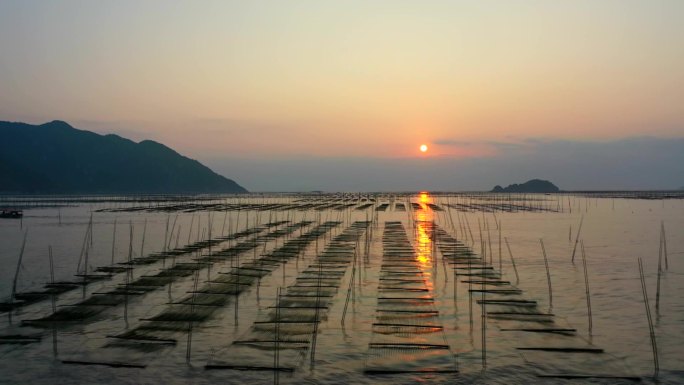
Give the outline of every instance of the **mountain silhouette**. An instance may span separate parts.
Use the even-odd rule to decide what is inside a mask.
[[[533,179],[521,184],[512,184],[504,188],[498,185],[493,188],[490,192],[504,193],[549,193],[560,192],[559,188],[552,183],[546,180],[537,179]]]
[[[113,194],[156,193],[172,194],[185,193],[243,193],[248,191],[235,182],[217,174],[197,161],[186,157],[159,143],[148,140],[137,143],[116,135],[101,135],[88,131],[76,129],[62,121],[54,121],[40,125],[0,121],[0,193],[57,194]]]

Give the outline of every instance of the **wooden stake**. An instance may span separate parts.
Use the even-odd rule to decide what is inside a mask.
[[[540,239],[540,242],[543,254],[546,271],[547,277],[549,296],[549,307],[551,310],[553,306],[552,303],[552,287],[551,278],[548,261],[547,256],[545,249],[544,244],[542,239]]]
[[[654,367],[654,371],[653,378],[656,379],[658,378],[659,368],[659,364],[657,346],[655,333],[654,331],[652,318],[648,298],[647,291],[644,274],[642,258],[638,258],[638,263],[644,301],[649,329],[653,355]]]
[[[585,286],[585,292],[587,305],[588,317],[588,331],[590,337],[592,334],[592,312],[591,307],[590,292],[588,274],[586,259],[585,249],[583,241],[581,241],[581,247],[583,267],[584,272]]]
[[[576,236],[575,243],[573,249],[571,260],[572,263],[574,263],[574,259],[581,231],[583,222],[583,215],[582,215],[578,230]]]
[[[508,251],[514,271],[516,278],[516,285],[519,284],[519,277],[517,269],[511,249],[508,241],[506,237],[504,237],[504,238]]]

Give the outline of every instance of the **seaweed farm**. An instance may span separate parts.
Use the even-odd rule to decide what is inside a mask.
[[[1,197],[0,205],[24,210],[23,219],[0,219],[0,380],[9,384],[269,383],[298,384],[526,383],[577,384],[683,383],[684,375],[684,198],[674,193],[603,193],[552,194],[424,193],[408,194],[289,194],[216,196],[76,197]]]

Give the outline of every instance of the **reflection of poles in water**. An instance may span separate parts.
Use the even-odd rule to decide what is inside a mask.
[[[583,217],[582,215],[580,222],[578,230],[576,236],[575,243],[573,249],[571,260],[572,263],[574,263],[574,259],[576,252],[577,247],[579,240],[583,223]]]
[[[643,296],[645,305],[650,337],[651,341],[653,355],[654,367],[654,373],[653,375],[654,379],[658,379],[659,368],[659,364],[657,347],[656,338],[653,326],[652,316],[651,315],[649,303],[643,268],[643,263],[641,258],[638,258],[638,263]]]
[[[352,270],[352,272],[347,291],[347,293],[342,315],[341,322],[341,326],[344,330],[345,324],[345,319],[350,299],[353,294],[354,290],[353,289],[356,277],[356,266],[357,262],[358,238],[357,240],[357,244],[354,251]],[[320,283],[320,277],[319,280]]]
[[[188,246],[190,244],[193,227],[194,220],[195,216],[194,212],[193,215],[191,217],[191,222],[189,228],[188,238],[187,242]]]
[[[502,229],[501,220],[499,220],[497,227],[499,232],[498,245],[499,266],[499,272],[503,274],[502,263]]]
[[[581,247],[583,267],[584,272],[585,286],[585,292],[587,304],[588,318],[588,331],[591,339],[592,333],[592,316],[590,294],[590,290],[589,285],[588,274],[585,249],[583,241],[581,241]]]
[[[548,261],[546,252],[544,244],[542,239],[540,239],[540,242],[544,259],[545,266],[546,270],[547,279],[549,295],[549,310],[550,312],[553,307],[552,300],[552,287],[551,278]]]
[[[126,272],[125,280],[124,309],[124,319],[126,328],[128,328],[128,303],[129,285],[132,278],[132,264],[133,242],[133,227],[132,222],[129,222],[130,227],[129,242],[128,258],[127,260],[129,269]]]
[[[116,234],[117,224],[117,218],[114,219],[113,229],[112,248],[111,257],[111,261],[110,265],[112,266],[114,265],[115,257]]]
[[[487,253],[486,244],[484,239],[482,225],[480,220],[478,217],[478,225],[480,241],[480,253],[483,261],[486,262],[487,258]]]
[[[22,263],[23,256],[25,248],[27,237],[28,231],[27,229],[24,235],[15,273],[13,280],[12,289],[10,299],[10,308],[8,312],[9,323],[12,324],[12,307],[15,300],[16,294],[16,289],[18,278]]]
[[[142,257],[143,257],[144,253],[144,247],[146,235],[147,219],[146,217],[144,220],[144,224],[142,236],[140,253],[139,256]],[[171,237],[173,234],[173,230],[171,233]],[[165,262],[165,258],[164,256],[164,260]]]
[[[455,318],[456,321],[458,306],[457,302],[458,286],[457,288],[458,282],[458,278],[457,280],[458,275],[456,266],[457,256],[457,250],[458,242],[456,238],[454,238],[454,245],[452,257],[452,261],[453,277],[453,296],[454,300]]]
[[[179,239],[181,231],[181,225],[179,224],[175,239],[176,239],[174,248],[177,250],[179,246]],[[176,264],[176,253],[173,253],[172,256],[172,266],[173,268]]]
[[[49,245],[48,250],[50,273],[50,284],[54,285],[55,281],[54,276],[54,265],[53,260],[52,249]],[[56,358],[58,353],[57,346],[57,335],[56,324],[54,321],[52,324],[53,356]],[[51,294],[51,298],[52,310],[53,314],[56,313],[56,297],[54,291]]]
[[[516,278],[516,285],[519,284],[519,277],[517,269],[513,255],[508,241],[506,237],[504,237],[504,241],[505,241],[514,271]]]
[[[473,279],[468,279],[468,283],[469,303],[469,321],[470,325],[471,337],[472,338],[473,317],[472,304],[473,300],[472,283]],[[468,273],[470,274],[472,270],[472,259],[469,255],[468,258]]]
[[[169,230],[170,218],[170,213],[167,217],[165,229],[165,234],[164,238],[163,247],[162,251],[165,253],[168,251],[167,248],[167,242]]]
[[[191,361],[192,341],[192,335],[194,318],[195,304],[195,300],[198,288],[199,277],[199,273],[200,269],[197,265],[194,276],[193,290],[191,298],[190,315],[188,325],[188,335],[186,351],[186,362],[189,366]],[[198,264],[201,262],[197,262]]]
[[[467,242],[467,237],[464,230],[459,211],[457,210],[456,212],[458,224],[458,228],[455,235],[455,238],[463,240],[465,238]]]
[[[490,265],[493,265],[493,256],[492,245],[490,228],[487,220],[486,219],[485,224],[487,232],[488,241],[489,251],[489,261]]]
[[[655,308],[657,317],[659,317],[659,306],[660,298],[661,278],[661,274],[663,271],[662,266],[664,239],[664,229],[662,221],[661,224],[660,240],[659,247],[658,263],[657,278],[656,302]]]
[[[236,252],[234,257],[231,261],[235,261],[235,266],[234,270],[236,271],[236,276],[234,300],[234,324],[237,329],[239,322],[239,298],[240,290],[239,292],[240,276],[240,262],[239,252]]]
[[[470,237],[470,244],[473,245],[474,243],[474,238],[472,233],[472,229],[469,223],[468,217],[467,216],[465,212],[463,215],[465,219]]]
[[[173,238],[173,234],[175,230],[176,224],[178,218],[178,214],[174,217],[174,221],[170,230],[168,239],[165,248],[167,252],[169,251],[171,246],[171,242]],[[168,256],[166,252],[162,260],[163,267],[164,266],[165,268],[165,261]],[[142,249],[141,251],[141,258],[142,256]]]
[[[457,233],[457,228],[456,230],[455,226],[451,212],[451,206],[449,196],[447,196],[447,211],[449,219],[449,222],[452,229],[453,230]]]
[[[322,267],[322,262],[320,258],[318,258],[318,275],[316,295],[315,310],[314,328],[312,338],[311,354],[310,359],[310,364],[312,370],[315,362],[315,356],[317,340],[318,326],[320,319],[320,302],[321,296],[322,274],[323,274]]]
[[[274,326],[275,327],[274,340],[274,375],[274,384],[279,384],[279,356],[280,322],[280,311],[281,303],[280,305],[281,293],[281,287],[277,288],[276,308],[275,310],[276,314]]]
[[[83,278],[82,287],[83,285],[83,298],[85,298],[87,277],[88,267],[88,251],[90,246],[89,239],[91,235],[92,227],[92,213],[91,213],[83,243],[77,266],[77,272],[76,270],[77,277],[80,273]],[[85,255],[85,267],[81,272],[81,266],[82,260]]]
[[[665,270],[669,270],[668,257],[667,248],[666,235],[665,230],[664,221],[661,221],[661,232],[662,236],[663,252],[665,263]]]
[[[487,331],[486,320],[486,281],[484,273],[483,275],[481,285],[482,292],[481,315],[481,331],[482,356],[481,358],[483,371],[487,367],[486,356],[486,329]],[[483,265],[484,267],[484,260]]]
[[[228,210],[226,209],[225,211],[223,223],[222,227],[221,236],[224,236],[225,234],[226,221],[228,216]]]
[[[435,224],[434,220],[431,222],[427,222],[430,224],[429,231],[431,232],[432,238],[428,237],[429,242],[431,242],[430,249],[431,250],[430,255],[430,263],[432,264],[433,274],[433,282],[437,283],[438,267],[436,257],[437,249]]]

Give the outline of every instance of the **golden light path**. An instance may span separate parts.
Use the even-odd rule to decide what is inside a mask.
[[[419,263],[424,276],[426,279],[426,284],[429,290],[433,290],[433,283],[431,277],[431,272],[433,265],[433,244],[430,236],[431,226],[433,219],[433,214],[432,210],[427,203],[432,203],[432,199],[427,192],[420,192],[419,199],[420,209],[415,211],[415,215],[417,259]]]

